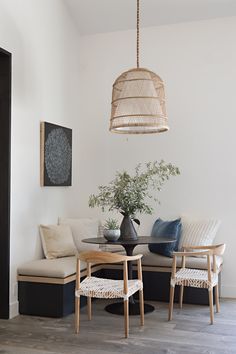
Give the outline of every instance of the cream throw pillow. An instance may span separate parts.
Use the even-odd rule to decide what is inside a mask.
[[[67,225],[40,225],[39,227],[42,243],[44,254],[47,259],[52,259],[62,257],[75,255],[77,250],[74,243],[72,233],[70,227]]]
[[[182,231],[179,244],[179,250],[181,250],[183,246],[203,246],[212,245],[215,237],[220,225],[220,220],[210,219],[206,220],[194,220],[186,216],[182,216],[181,219],[182,227]]]
[[[69,225],[72,231],[73,238],[77,249],[79,252],[89,250],[99,250],[99,245],[97,244],[91,244],[82,242],[83,239],[90,238],[94,238],[99,236],[99,232],[101,232],[100,227],[101,229],[101,224],[99,220],[94,218],[64,218],[60,217],[58,221],[59,225]]]

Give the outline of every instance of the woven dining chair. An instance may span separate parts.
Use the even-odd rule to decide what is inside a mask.
[[[189,287],[204,288],[208,289],[210,310],[210,323],[213,324],[214,318],[213,295],[213,289],[215,286],[215,294],[216,312],[220,312],[218,277],[219,269],[217,269],[216,256],[222,256],[225,250],[225,244],[218,244],[220,245],[202,246],[183,246],[183,252],[173,252],[173,257],[172,270],[170,284],[170,289],[169,312],[168,321],[172,320],[173,313],[173,309],[175,286],[178,285],[180,286],[180,298],[179,302],[180,308],[182,308],[184,287],[186,286]],[[186,257],[190,257],[193,256],[205,256],[207,259],[207,270],[194,269],[185,267],[185,261]],[[182,257],[182,261],[181,268],[176,272],[176,259],[178,256]]]
[[[139,290],[140,318],[142,327],[144,324],[144,312],[143,293],[142,270],[141,261],[142,255],[128,256],[106,252],[94,251],[85,252],[79,253],[77,257],[77,267],[75,299],[75,329],[76,333],[79,333],[80,312],[80,296],[87,296],[87,301],[88,319],[91,320],[91,298],[104,298],[108,299],[117,298],[123,298],[124,302],[125,335],[126,339],[129,334],[129,297]],[[123,280],[117,280],[100,278],[91,276],[91,264],[119,263],[123,262]],[[138,279],[128,280],[128,261],[134,261],[136,260],[138,264]],[[87,277],[80,283],[80,261],[84,261],[87,262]]]

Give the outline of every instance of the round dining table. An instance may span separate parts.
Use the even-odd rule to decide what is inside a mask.
[[[125,249],[127,256],[132,256],[134,248],[139,245],[152,244],[159,244],[170,243],[175,242],[175,240],[165,237],[140,236],[135,240],[122,240],[118,239],[117,241],[108,241],[103,237],[98,237],[83,239],[82,242],[93,244],[104,245],[121,245]],[[105,309],[106,311],[114,314],[123,315],[124,313],[124,309],[123,302],[116,302],[106,306]],[[129,315],[139,315],[140,313],[139,306],[139,302],[132,297],[134,296],[130,296],[129,301]],[[133,280],[133,263],[128,261],[128,278]],[[154,306],[146,303],[144,305],[144,313],[149,313],[154,311]]]

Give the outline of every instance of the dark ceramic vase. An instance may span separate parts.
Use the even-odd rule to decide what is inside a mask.
[[[138,236],[133,224],[132,220],[129,215],[124,215],[120,228],[121,234],[119,240],[137,240]]]

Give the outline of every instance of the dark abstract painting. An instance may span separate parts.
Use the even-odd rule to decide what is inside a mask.
[[[66,128],[61,126],[46,122],[41,122],[40,130],[41,146],[41,186],[71,186],[72,174],[72,129]]]

